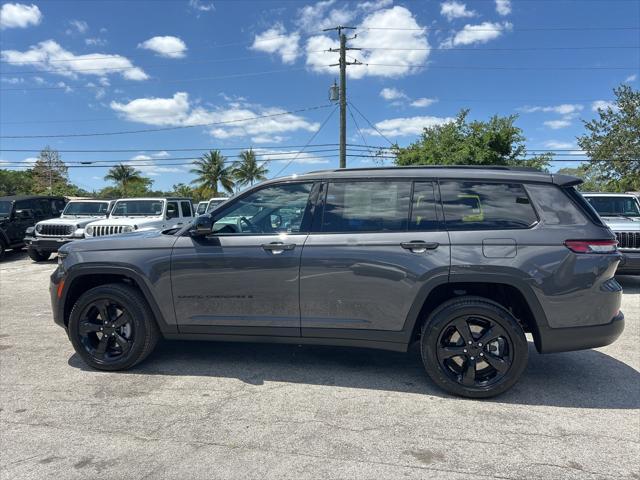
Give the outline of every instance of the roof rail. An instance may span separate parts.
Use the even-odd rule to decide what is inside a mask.
[[[463,165],[413,165],[409,166],[395,166],[369,167],[361,167],[341,169],[329,169],[313,171],[308,173],[327,173],[345,171],[357,171],[380,170],[409,169],[478,169],[499,170],[533,172],[546,173],[533,167],[503,166]]]

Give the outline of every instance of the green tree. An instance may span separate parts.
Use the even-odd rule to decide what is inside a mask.
[[[238,186],[252,185],[257,181],[265,180],[268,170],[263,164],[259,165],[254,151],[251,149],[242,151],[239,155],[240,161],[234,165],[233,173]]]
[[[194,196],[194,192],[192,188],[187,185],[183,183],[177,183],[179,184],[174,184],[172,187],[172,193],[177,196],[182,197],[192,198]]]
[[[576,167],[567,167],[559,169],[557,173],[574,176],[582,179],[583,183],[578,188],[583,192],[606,191],[613,191],[612,186],[605,180],[590,168],[589,164],[583,164]]]
[[[37,159],[32,169],[32,176],[34,184],[33,189],[33,193],[64,194],[68,184],[68,168],[62,160],[58,151],[52,149],[47,146],[41,150]]]
[[[132,196],[138,196],[140,191],[144,194],[148,190],[152,183],[152,180],[143,176],[142,173],[131,166],[121,163],[110,168],[104,179],[116,183],[116,189],[120,194],[115,196],[131,197]]]
[[[525,138],[521,129],[514,124],[519,116],[513,115],[506,117],[492,116],[489,121],[467,121],[469,110],[461,110],[455,120],[439,125],[425,127],[419,139],[407,147],[400,148],[396,145],[393,150],[396,157],[395,163],[402,166],[409,165],[436,165],[523,166],[546,169],[551,159],[550,153],[534,157],[526,157]]]
[[[210,190],[212,196],[217,196],[219,192],[218,184],[226,191],[232,194],[234,186],[233,173],[233,168],[225,165],[226,158],[217,150],[211,150],[203,155],[194,162],[194,167],[190,171],[197,176],[191,183],[196,185],[200,188],[205,187]]]
[[[25,170],[21,171],[17,170],[10,170],[0,169],[0,196],[10,195],[27,194],[33,193],[33,178],[31,170]]]
[[[587,132],[577,139],[579,147],[584,150],[590,158],[589,169],[596,175],[602,178],[608,190],[640,190],[640,91],[634,91],[629,85],[622,85],[614,89],[615,105],[598,109],[598,118],[584,122]]]

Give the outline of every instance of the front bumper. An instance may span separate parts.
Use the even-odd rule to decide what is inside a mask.
[[[77,240],[80,238],[56,237],[43,237],[27,236],[23,239],[26,246],[42,252],[57,252],[60,247],[75,240]]]
[[[64,305],[63,301],[64,297],[64,286],[65,276],[59,266],[52,274],[50,277],[50,281],[49,290],[52,309],[54,322],[60,326],[66,329],[64,318]],[[61,295],[59,297],[59,291]]]
[[[617,274],[640,275],[640,251],[638,252],[621,251],[623,258],[620,263],[616,271]]]
[[[540,332],[541,340],[541,344],[540,353],[550,353],[589,349],[605,346],[611,344],[622,334],[625,325],[623,312],[619,312],[609,323],[600,325],[572,327],[564,328],[545,328]]]

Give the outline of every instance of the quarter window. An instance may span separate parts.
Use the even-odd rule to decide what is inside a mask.
[[[215,220],[214,229],[217,234],[245,234],[252,235],[287,233],[297,233],[301,231],[304,217],[308,209],[308,202],[312,183],[291,183],[270,186],[257,190],[234,202],[223,211],[219,217],[217,212],[213,213]]]
[[[338,182],[329,184],[324,211],[322,226],[322,230],[326,232],[365,232],[406,231],[408,223],[411,183],[407,181],[363,181],[359,182]]]
[[[477,182],[471,181],[460,182],[456,181],[441,181],[440,188],[446,225],[449,230],[478,230],[530,228],[537,220],[535,212],[523,187],[522,184]]]

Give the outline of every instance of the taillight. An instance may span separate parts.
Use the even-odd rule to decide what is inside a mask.
[[[587,253],[602,254],[613,253],[617,251],[618,240],[568,240],[564,242],[566,247],[576,253]]]

